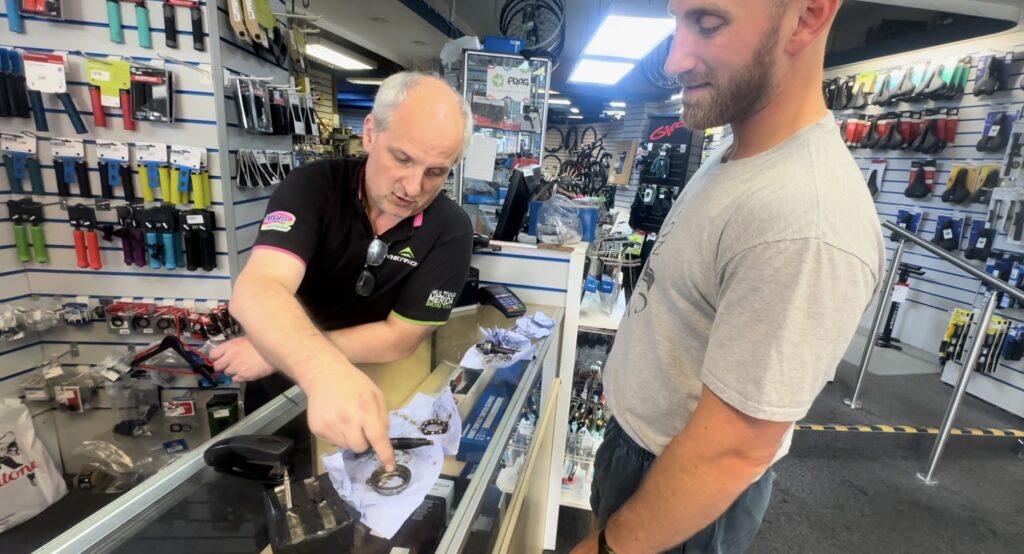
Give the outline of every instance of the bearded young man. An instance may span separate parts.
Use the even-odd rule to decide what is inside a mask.
[[[754,539],[770,500],[773,464],[788,452],[794,422],[804,417],[841,358],[883,274],[884,250],[877,217],[861,173],[841,139],[820,92],[826,38],[841,0],[672,0],[669,7],[678,24],[665,72],[676,75],[683,89],[683,119],[695,129],[731,124],[732,136],[694,175],[666,219],[621,326],[607,364],[605,390],[613,417],[596,457],[591,503],[598,527],[574,552],[641,552],[732,553],[745,551]]]

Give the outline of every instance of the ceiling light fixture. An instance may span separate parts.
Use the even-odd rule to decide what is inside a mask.
[[[609,101],[609,106],[616,108],[624,108],[627,106],[626,102],[620,101],[611,101],[610,103]]]
[[[564,98],[557,98],[555,99],[549,99],[548,103],[552,105],[566,105],[566,106],[571,104],[571,100]]]
[[[575,107],[571,107],[573,108],[570,108],[570,112],[574,114],[579,114],[580,112],[579,108]]]
[[[608,85],[615,84],[635,67],[634,63],[602,61],[584,58],[578,62],[569,79],[570,82],[575,82]]]
[[[581,115],[571,115],[566,117],[569,119],[583,119],[583,116]]]
[[[376,65],[369,65],[373,62],[359,58],[349,53],[343,53],[324,44],[306,44],[305,51],[306,55],[333,67],[346,70],[365,70],[374,69]]]
[[[670,34],[675,27],[675,18],[656,18],[609,15],[605,19],[583,52],[586,55],[638,60],[643,58],[656,46]]]
[[[380,86],[384,79],[378,78],[345,78],[349,83],[357,85],[370,86]]]

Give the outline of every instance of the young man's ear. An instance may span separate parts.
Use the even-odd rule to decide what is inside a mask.
[[[828,34],[842,0],[790,0],[784,17],[798,17],[797,24],[789,38],[785,48],[788,53],[795,54],[805,49],[820,38],[824,39]]]

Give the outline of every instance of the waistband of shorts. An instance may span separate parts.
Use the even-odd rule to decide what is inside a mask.
[[[639,461],[649,462],[657,458],[654,454],[644,448],[630,437],[613,416],[606,426],[605,440],[614,440],[618,442],[617,448],[624,450]]]

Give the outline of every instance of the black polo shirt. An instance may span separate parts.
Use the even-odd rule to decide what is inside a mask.
[[[306,272],[296,294],[314,323],[321,329],[332,330],[385,320],[392,311],[401,319],[418,324],[439,325],[446,321],[468,273],[472,247],[472,226],[465,212],[442,193],[417,217],[407,218],[379,237],[389,245],[388,255],[380,266],[369,268],[377,281],[370,297],[359,296],[355,291],[357,278],[364,269],[368,246],[375,236],[360,196],[365,164],[362,160],[332,160],[316,162],[294,169],[272,195],[254,248],[269,248],[293,255],[306,265]]]

